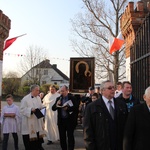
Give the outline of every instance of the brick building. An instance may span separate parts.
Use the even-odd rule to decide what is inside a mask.
[[[146,87],[147,88],[150,84],[150,1],[148,0],[141,0],[143,1],[138,1],[135,5],[134,2],[129,2],[120,20],[121,31],[123,36],[125,40],[125,45],[126,65],[126,75],[128,80],[132,82],[133,88],[133,94],[134,94],[141,99],[142,99],[143,94]]]
[[[8,36],[9,35],[9,31],[11,26],[11,21],[0,9],[0,110],[1,108],[1,98],[2,88],[1,90],[2,86],[1,87],[2,83],[2,71],[3,57],[3,50],[4,42]],[[0,142],[1,140],[1,133],[0,134]],[[0,111],[1,113],[1,109]],[[0,131],[1,132],[1,129]]]

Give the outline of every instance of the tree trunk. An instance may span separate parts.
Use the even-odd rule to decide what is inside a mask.
[[[114,84],[116,85],[118,81],[119,73],[119,51],[116,51],[114,55],[114,63],[113,67],[114,73]]]

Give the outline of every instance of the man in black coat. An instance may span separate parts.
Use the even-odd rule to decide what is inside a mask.
[[[122,150],[123,148],[122,144],[123,136],[124,126],[127,116],[127,108],[125,103],[121,101],[117,101],[114,99],[114,95],[115,91],[114,86],[110,81],[105,81],[101,84],[102,96],[98,100],[91,103],[87,106],[85,114],[84,127],[84,136],[85,146],[87,150]]]
[[[128,117],[125,128],[123,144],[123,150],[149,150],[150,148],[150,112],[150,85],[145,91],[145,93],[143,97],[145,101],[144,103],[138,105],[133,107],[130,112],[128,116]]]
[[[55,111],[57,110],[58,112],[58,127],[60,139],[60,143],[62,150],[74,150],[75,141],[74,138],[74,130],[77,124],[77,115],[78,109],[76,101],[76,99],[72,94],[68,93],[68,87],[66,86],[62,86],[61,89],[61,96],[57,98],[55,103],[52,107],[52,110]],[[68,138],[68,143],[67,141]]]

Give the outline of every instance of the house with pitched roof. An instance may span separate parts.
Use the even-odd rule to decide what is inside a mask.
[[[46,84],[55,84],[60,85],[64,84],[68,85],[69,81],[69,79],[62,71],[58,69],[56,64],[50,64],[50,60],[46,59],[47,60],[44,60],[35,66],[33,67],[21,77],[21,85],[25,84],[25,83],[27,84],[28,82],[28,84],[32,83],[41,85]]]

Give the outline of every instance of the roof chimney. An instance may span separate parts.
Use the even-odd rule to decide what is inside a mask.
[[[143,11],[144,9],[144,2],[140,1],[138,1],[137,4],[137,11]]]
[[[144,9],[145,11],[149,10],[148,4],[149,6],[150,4],[147,3],[150,3],[150,0],[141,0],[142,3],[143,1]]]
[[[150,2],[147,2],[147,8],[149,12],[150,10]]]
[[[50,60],[49,59],[45,59],[46,64],[47,63],[50,63]]]
[[[57,68],[57,64],[53,64],[53,67]]]

